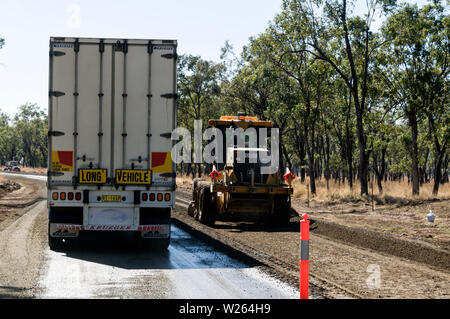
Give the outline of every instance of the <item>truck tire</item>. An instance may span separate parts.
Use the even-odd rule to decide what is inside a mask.
[[[192,187],[193,193],[192,192],[193,197],[193,201],[195,201],[196,197],[196,195],[197,189],[199,185],[199,183],[203,182],[207,182],[204,179],[200,178],[194,178],[193,181],[193,189]]]
[[[48,241],[49,249],[53,251],[61,251],[63,247],[63,243],[61,238],[55,238],[48,235]]]
[[[274,199],[275,201],[274,206],[275,204],[275,209],[274,213],[269,220],[270,220],[270,224],[274,226],[285,226],[289,224],[291,215],[291,204],[289,195],[276,195]]]
[[[214,199],[209,189],[207,188],[201,188],[199,195],[199,200],[198,219],[201,223],[210,226],[214,226],[216,219],[216,208]]]

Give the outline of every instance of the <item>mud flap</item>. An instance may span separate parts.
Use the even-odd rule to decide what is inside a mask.
[[[153,225],[139,226],[140,229],[142,227],[143,230],[141,232],[141,238],[146,239],[154,239],[169,238],[170,236],[170,224],[167,224],[163,225]]]
[[[79,232],[80,231],[71,229],[70,226],[62,228],[57,226],[59,225],[58,224],[52,223],[49,224],[49,232],[48,230],[49,237],[56,238],[75,238],[79,236]]]

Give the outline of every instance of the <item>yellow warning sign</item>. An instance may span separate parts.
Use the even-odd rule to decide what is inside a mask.
[[[72,172],[73,170],[73,151],[52,151],[51,170],[51,171],[58,172]]]
[[[86,184],[97,184],[106,183],[107,174],[107,170],[105,169],[79,169],[79,183]]]
[[[149,170],[135,170],[120,169],[116,170],[116,183],[119,184],[151,184],[151,171]]]

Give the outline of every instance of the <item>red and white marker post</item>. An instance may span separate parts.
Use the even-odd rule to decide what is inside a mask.
[[[309,230],[310,222],[308,219],[309,216],[307,214],[303,214],[302,217],[303,218],[300,222],[300,299],[309,299]]]

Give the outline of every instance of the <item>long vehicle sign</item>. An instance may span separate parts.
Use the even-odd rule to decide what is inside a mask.
[[[106,183],[107,175],[107,170],[105,169],[79,169],[78,173],[79,177],[79,183],[82,184],[102,184]]]
[[[151,184],[151,171],[149,170],[133,170],[121,169],[117,169],[116,172],[116,183],[119,184],[140,184],[138,185],[147,184],[147,185]]]

